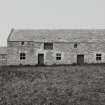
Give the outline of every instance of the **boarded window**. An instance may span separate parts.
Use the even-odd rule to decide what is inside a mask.
[[[52,50],[53,48],[53,43],[44,43],[44,49],[47,50]]]
[[[26,54],[24,53],[20,53],[20,60],[25,60],[26,58]]]
[[[102,54],[96,54],[96,60],[99,61],[102,59]]]
[[[61,60],[61,53],[56,53],[56,60]]]

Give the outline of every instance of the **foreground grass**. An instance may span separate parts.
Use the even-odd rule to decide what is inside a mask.
[[[105,105],[105,66],[103,65],[86,65],[84,66],[66,66],[46,67],[1,67],[0,70],[0,105]]]

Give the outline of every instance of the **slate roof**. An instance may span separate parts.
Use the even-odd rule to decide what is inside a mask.
[[[8,41],[28,41],[43,42],[47,41],[58,42],[105,42],[105,29],[51,29],[53,30],[49,29],[40,29],[36,30],[32,29],[34,30],[30,29],[19,29],[15,30],[16,29],[12,30],[8,38]]]
[[[0,47],[0,54],[7,54],[7,47]]]

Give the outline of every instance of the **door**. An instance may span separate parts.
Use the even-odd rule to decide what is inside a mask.
[[[44,65],[44,54],[38,54],[38,65]]]
[[[77,55],[77,64],[81,64],[79,65],[84,64],[84,55]]]

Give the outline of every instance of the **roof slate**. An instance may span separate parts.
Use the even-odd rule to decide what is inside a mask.
[[[105,29],[51,29],[53,30],[49,29],[42,29],[36,30],[32,29],[34,30],[30,29],[19,29],[17,30],[12,30],[12,31],[9,37],[8,36],[8,41],[28,41],[43,42],[47,41],[56,42],[104,42],[105,40]]]

